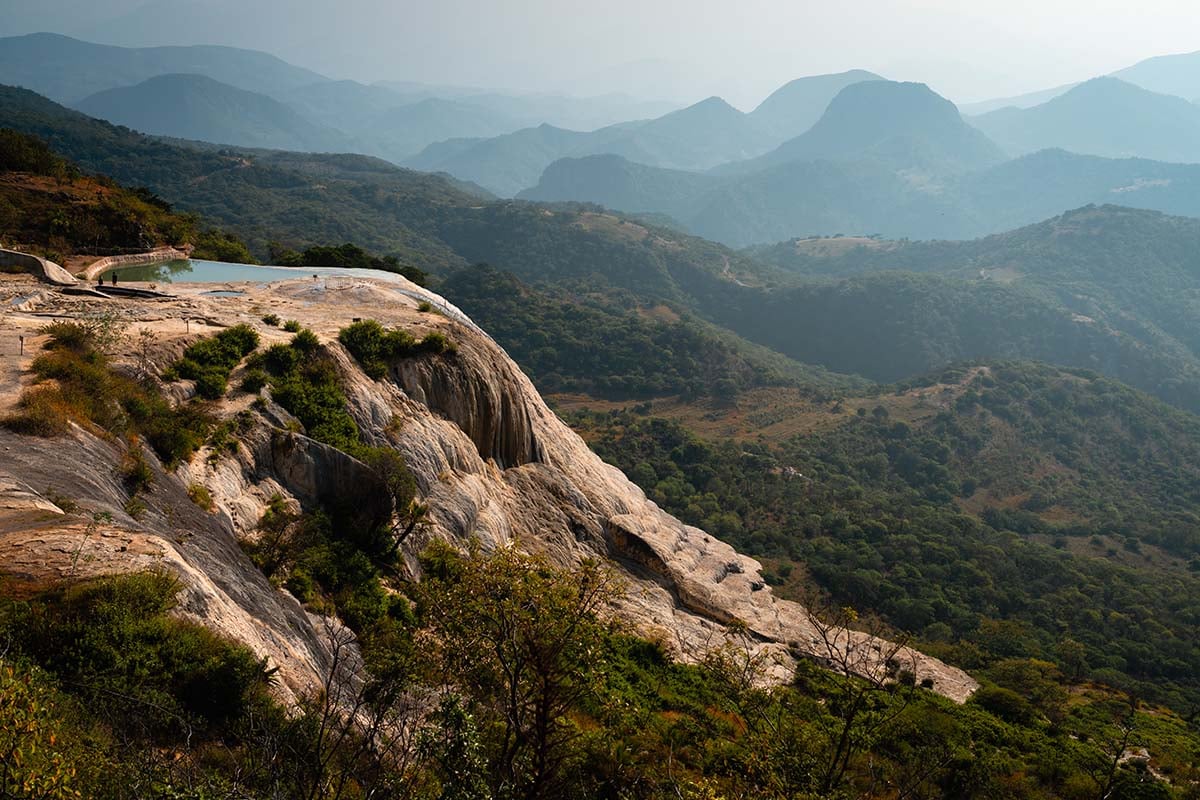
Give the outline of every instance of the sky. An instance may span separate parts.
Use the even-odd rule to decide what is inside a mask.
[[[132,46],[163,44],[225,44],[264,50],[332,77],[364,81],[389,80],[588,95],[618,92],[645,98],[689,102],[718,94],[740,108],[750,109],[774,89],[793,78],[862,67],[896,80],[918,80],[960,103],[1018,94],[1105,74],[1151,56],[1200,50],[1200,19],[1193,0],[842,0],[833,3],[804,0],[395,0],[0,0],[0,36],[48,30],[99,42]]]

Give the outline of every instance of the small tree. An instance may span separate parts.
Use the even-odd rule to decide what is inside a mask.
[[[428,518],[429,507],[416,499],[417,488],[415,481],[402,456],[392,448],[382,447],[366,449],[362,454],[363,461],[374,470],[385,486],[390,500],[391,517],[383,526],[386,540],[384,555],[387,561],[393,561],[404,543]]]
[[[816,719],[825,745],[823,762],[818,771],[819,796],[828,797],[844,784],[852,760],[857,754],[868,751],[878,742],[909,705],[915,690],[913,678],[916,673],[915,654],[907,648],[905,637],[889,642],[872,633],[857,632],[851,629],[859,620],[855,610],[847,607],[838,608],[827,604],[810,616],[816,636],[814,657],[833,672],[833,692],[825,699],[830,716],[820,715]]]
[[[591,692],[607,626],[598,615],[617,592],[611,574],[597,563],[587,561],[571,571],[557,570],[542,557],[523,554],[510,547],[486,557],[475,547],[463,558],[441,544],[424,555],[427,579],[420,586],[421,607],[443,670],[442,681],[457,687],[472,699],[484,732],[494,797],[545,798],[567,796],[567,768],[580,732],[567,716]]]

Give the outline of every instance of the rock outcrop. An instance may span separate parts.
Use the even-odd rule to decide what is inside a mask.
[[[777,664],[777,677],[785,680],[795,653],[826,656],[826,640],[803,606],[777,598],[762,578],[759,564],[702,530],[687,526],[657,507],[619,471],[604,462],[546,406],[526,376],[489,337],[467,321],[417,309],[421,298],[444,302],[400,278],[324,278],[245,287],[243,296],[216,299],[202,296],[203,288],[174,285],[178,298],[128,308],[161,333],[164,349],[186,334],[180,318],[202,316],[218,324],[253,323],[269,342],[287,335],[258,321],[265,309],[300,320],[319,335],[342,377],[350,412],[370,445],[393,447],[403,455],[430,510],[428,523],[406,542],[403,552],[408,571],[418,578],[417,554],[435,537],[463,544],[474,537],[487,549],[515,545],[538,552],[564,566],[599,557],[615,563],[626,585],[615,612],[643,635],[659,640],[682,659],[698,659],[723,640],[734,622]],[[2,467],[14,477],[0,494],[15,504],[37,501],[39,487],[73,486],[74,494],[113,513],[112,542],[158,553],[152,557],[176,570],[190,586],[186,611],[239,637],[279,664],[293,662],[285,677],[294,692],[318,677],[326,658],[317,624],[284,591],[272,589],[237,547],[236,538],[251,533],[269,499],[276,493],[307,506],[354,487],[358,497],[374,478],[351,457],[281,429],[282,410],[269,406],[242,437],[236,457],[196,458],[172,476],[163,475],[142,520],[132,520],[122,509],[113,479],[113,446],[78,430],[69,443],[53,442],[55,456],[37,455],[39,444],[4,433]],[[336,341],[337,332],[354,318],[366,315],[419,336],[438,330],[455,342],[455,351],[398,359],[382,380],[371,380]],[[65,552],[46,543],[79,539],[52,509],[35,507],[11,513],[27,523],[0,524],[0,563],[13,564],[15,555],[61,571],[70,566]],[[863,663],[891,656],[936,691],[961,702],[977,687],[968,675],[909,648],[898,651],[864,634],[839,631],[841,645],[868,654]],[[201,482],[212,494],[219,512],[207,515],[186,500],[186,487]],[[249,397],[226,399],[227,413],[246,408]],[[120,568],[124,551],[109,549],[105,565]],[[61,447],[81,449],[64,460]],[[167,513],[178,505],[187,513]]]

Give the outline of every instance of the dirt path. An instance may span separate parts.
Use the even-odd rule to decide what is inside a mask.
[[[747,288],[751,288],[751,285],[743,282],[731,273],[729,256],[723,255],[724,263],[722,274],[722,276],[730,280],[739,286]]]

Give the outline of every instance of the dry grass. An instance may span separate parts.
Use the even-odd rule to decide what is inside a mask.
[[[17,433],[48,438],[64,434],[69,428],[69,420],[82,418],[87,414],[70,400],[58,385],[41,385],[25,391],[22,395],[16,412],[3,418],[0,422],[4,427]]]

